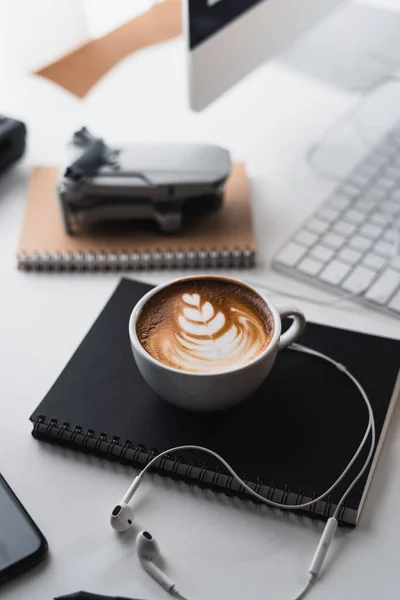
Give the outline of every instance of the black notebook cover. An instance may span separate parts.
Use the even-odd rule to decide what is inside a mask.
[[[179,445],[192,444],[206,446],[221,454],[237,472],[263,494],[279,502],[298,503],[319,495],[337,479],[357,449],[367,427],[367,410],[359,392],[347,377],[321,359],[288,350],[279,355],[271,375],[253,397],[224,413],[198,414],[176,408],[157,396],[143,380],[136,367],[132,354],[128,332],[128,322],[133,306],[151,286],[123,279],[77,350],[51,389],[31,417],[35,437],[140,466],[157,452]],[[399,391],[400,341],[393,340],[309,323],[301,339],[302,344],[320,351],[342,363],[358,378],[369,396],[375,414],[377,433],[377,450],[371,467],[349,496],[339,518],[344,522],[356,524]],[[164,473],[229,493],[241,493],[232,478],[225,475],[217,461],[202,453],[186,453],[160,461],[160,470]],[[348,475],[327,500],[307,511],[316,516],[327,517],[332,514],[337,501],[359,470],[367,455],[367,447]]]

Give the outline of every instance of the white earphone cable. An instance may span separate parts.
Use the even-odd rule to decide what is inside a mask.
[[[365,473],[370,461],[375,447],[376,435],[375,421],[371,405],[365,391],[359,382],[352,373],[347,370],[344,366],[319,352],[301,345],[299,344],[293,344],[291,347],[293,350],[316,356],[325,360],[336,366],[336,367],[347,375],[359,391],[365,402],[368,410],[369,420],[366,432],[359,448],[363,448],[369,433],[371,430],[371,443],[369,452],[361,470],[345,492],[339,501],[333,517],[337,519],[342,506],[345,500],[361,477]],[[351,462],[342,474],[342,479],[354,462],[354,459]]]
[[[270,506],[282,509],[295,510],[312,506],[329,495],[338,484],[342,481],[357,459],[365,445],[370,432],[372,429],[372,436],[370,454],[372,454],[375,443],[375,427],[372,408],[365,392],[361,385],[344,366],[337,363],[332,359],[318,352],[294,343],[290,348],[293,350],[313,355],[326,361],[335,366],[349,377],[358,388],[362,396],[367,407],[369,417],[366,431],[354,455],[344,470],[335,482],[324,492],[316,498],[300,504],[283,504],[269,499],[263,496],[250,487],[219,454],[210,449],[201,446],[193,445],[185,445],[172,448],[160,453],[151,460],[147,464],[139,474],[137,479],[142,479],[146,472],[163,456],[184,450],[196,450],[207,453],[215,457],[218,461],[222,463],[238,484],[254,497]],[[357,481],[354,481],[338,507],[339,511],[347,495],[351,490]],[[362,471],[359,476],[360,478],[369,464],[370,455],[365,463]]]
[[[339,516],[345,501],[350,493],[367,469],[374,451],[376,438],[375,422],[372,407],[364,389],[357,379],[349,372],[345,366],[320,352],[298,344],[294,344],[289,348],[294,351],[304,353],[321,359],[333,365],[348,377],[358,389],[365,403],[368,413],[368,424],[364,435],[353,457],[336,481],[324,492],[312,500],[298,504],[284,504],[268,499],[257,492],[248,485],[219,454],[210,449],[195,445],[184,445],[171,448],[160,453],[149,461],[139,474],[127,494],[125,501],[129,502],[145,474],[163,456],[184,450],[196,450],[207,453],[213,456],[222,464],[241,487],[254,497],[266,504],[280,509],[295,510],[312,506],[330,494],[345,477],[361,453],[371,432],[371,443],[367,457],[359,471],[338,502],[333,515],[328,521],[326,525],[309,571],[309,579],[306,586],[293,600],[301,600],[308,594],[321,568],[330,544],[334,536],[338,522]],[[184,600],[183,596],[177,596]]]
[[[306,596],[310,590],[314,582],[310,580],[309,580],[306,585],[303,589],[293,600],[303,600]]]

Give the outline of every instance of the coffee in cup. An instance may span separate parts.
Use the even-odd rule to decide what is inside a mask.
[[[228,277],[207,275],[199,275],[186,277],[163,284],[151,290],[141,298],[132,311],[129,323],[129,334],[135,362],[144,379],[155,392],[176,406],[194,411],[218,411],[231,407],[252,395],[267,378],[274,364],[278,352],[297,340],[305,326],[305,317],[297,308],[287,307],[278,310],[270,301],[247,284]],[[283,334],[281,320],[289,316],[293,322]]]
[[[137,337],[141,345],[154,359],[167,366],[187,372],[198,373],[209,373],[222,372],[242,367],[257,357],[267,348],[273,337],[274,329],[273,315],[264,299],[250,288],[232,280],[205,277],[200,279],[190,279],[182,280],[162,289],[149,300],[140,313],[136,326]]]

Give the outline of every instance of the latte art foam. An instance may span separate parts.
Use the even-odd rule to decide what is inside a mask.
[[[236,364],[247,363],[263,350],[264,331],[259,321],[250,312],[231,307],[229,316],[220,311],[216,311],[212,303],[207,300],[203,305],[199,294],[184,294],[182,298],[182,304],[186,304],[178,318],[178,333],[167,335],[162,343],[164,356],[171,358],[175,366],[183,370],[209,370],[210,365],[214,366],[213,370],[222,370]],[[229,320],[230,326],[226,327]]]
[[[272,318],[264,301],[248,288],[219,280],[206,279],[179,283],[165,289],[151,299],[140,316],[137,327],[139,339],[143,347],[155,358],[165,364],[184,371],[195,372],[215,372],[224,371],[248,363],[260,354],[267,346],[272,336]]]

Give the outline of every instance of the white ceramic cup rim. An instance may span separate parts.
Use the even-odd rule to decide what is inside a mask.
[[[199,275],[180,277],[155,287],[144,295],[138,302],[133,309],[129,321],[129,333],[131,342],[137,352],[145,359],[162,369],[172,373],[194,377],[208,377],[223,376],[230,373],[243,371],[255,365],[264,360],[266,356],[273,353],[277,346],[281,335],[281,318],[279,312],[272,303],[252,286],[240,280],[223,276],[215,275],[199,274]],[[273,316],[274,322],[274,332],[271,340],[264,350],[252,360],[244,364],[226,370],[209,372],[193,372],[175,368],[165,364],[155,358],[149,353],[145,349],[141,344],[137,336],[136,325],[138,319],[144,307],[151,298],[162,290],[179,282],[194,280],[199,279],[213,279],[239,285],[252,291],[265,302],[266,306]]]

